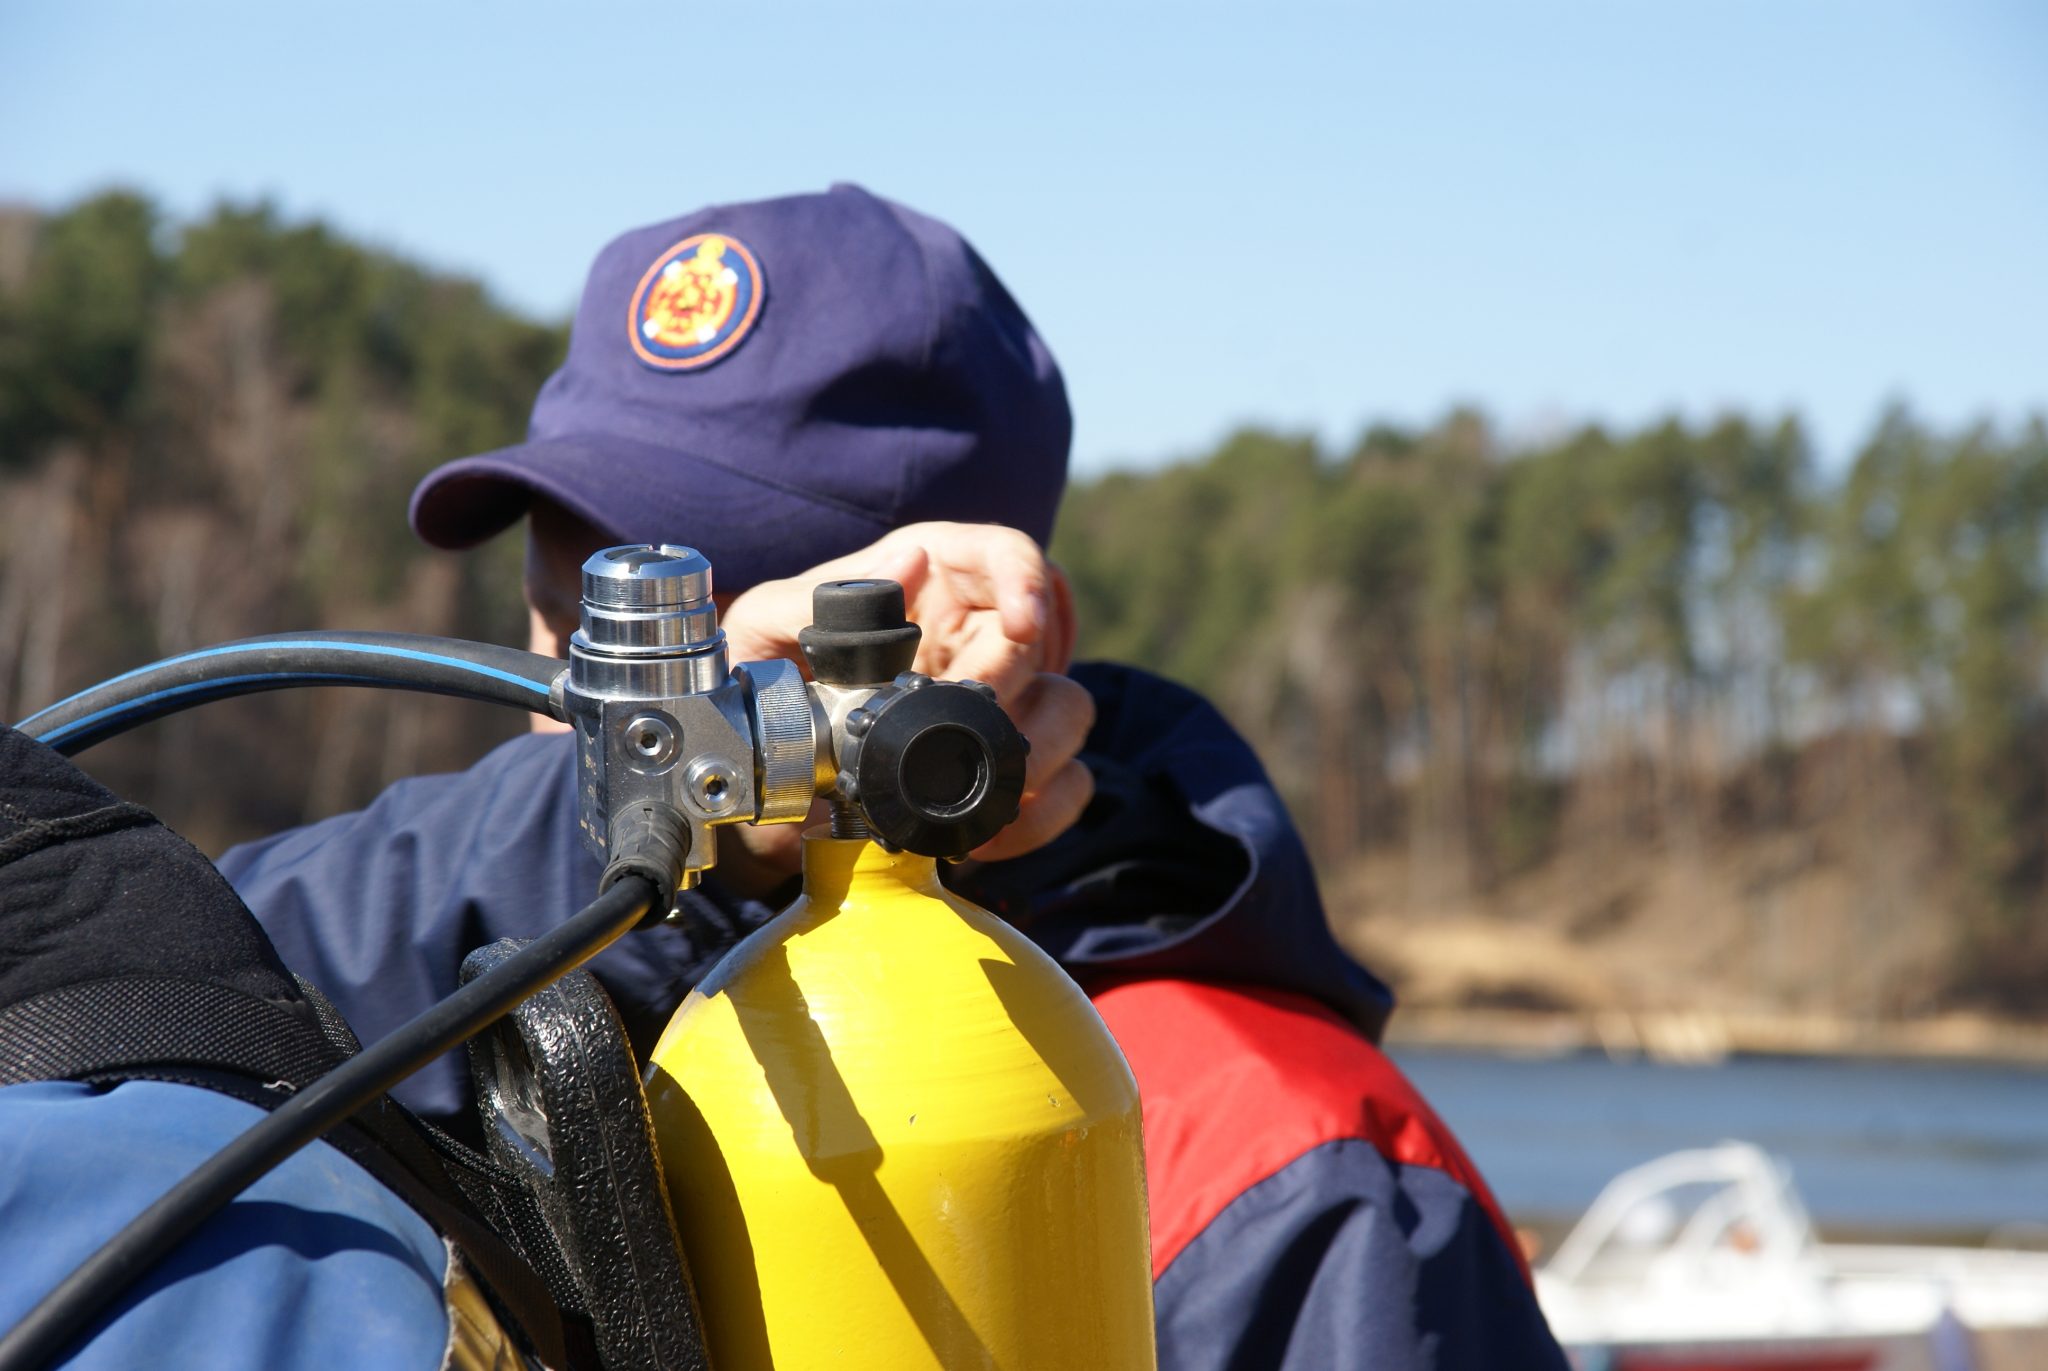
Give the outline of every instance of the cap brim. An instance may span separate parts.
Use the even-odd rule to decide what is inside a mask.
[[[428,544],[447,549],[470,548],[518,522],[536,497],[549,499],[622,543],[679,543],[696,548],[712,562],[717,588],[730,591],[797,574],[822,561],[859,549],[889,531],[889,520],[778,485],[770,485],[724,465],[676,450],[609,437],[539,439],[450,462],[430,473],[414,491],[409,511],[412,528]]]

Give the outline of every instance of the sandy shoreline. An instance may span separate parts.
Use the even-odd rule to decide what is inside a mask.
[[[1952,1014],[1899,1023],[1861,1023],[1820,1016],[1760,1013],[1581,1011],[1533,1011],[1424,1005],[1398,1008],[1389,1026],[1387,1045],[1468,1049],[1512,1055],[1545,1056],[1597,1051],[1619,1060],[1643,1059],[1672,1064],[1710,1065],[1732,1055],[1804,1056],[1867,1059],[1978,1061],[2048,1068],[2048,1025],[2020,1024],[1972,1014]]]

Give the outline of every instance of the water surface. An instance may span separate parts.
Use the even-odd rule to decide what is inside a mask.
[[[1613,1061],[1598,1053],[1519,1059],[1468,1051],[1395,1047],[1391,1053],[1463,1141],[1507,1210],[1521,1220],[1577,1216],[1614,1173],[1672,1151],[1740,1138],[1790,1160],[1796,1184],[1818,1224],[1837,1228],[1893,1230],[1990,1230],[2006,1225],[2048,1226],[2048,1070],[2002,1065],[1737,1056],[1710,1068]]]

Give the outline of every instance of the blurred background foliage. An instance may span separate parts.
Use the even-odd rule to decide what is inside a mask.
[[[326,625],[450,633],[524,642],[516,539],[464,559],[427,553],[409,535],[404,504],[416,479],[445,457],[518,440],[534,393],[564,351],[567,330],[511,316],[471,282],[439,276],[338,238],[318,224],[284,224],[267,207],[223,208],[201,223],[172,225],[139,196],[110,192],[52,216],[0,214],[0,717],[15,719],[89,682],[158,656],[244,635]],[[208,847],[360,803],[396,777],[463,765],[520,721],[430,698],[376,692],[312,691],[257,697],[183,715],[96,751],[90,763],[109,783],[153,805]]]
[[[1479,987],[1504,1003],[1579,1007],[1711,993],[1753,1005],[1887,1019],[1967,1004],[2039,1016],[2048,965],[2048,427],[1932,433],[1901,406],[1884,415],[1846,470],[1822,478],[1795,417],[1735,417],[1621,433],[1593,427],[1509,445],[1479,412],[1455,412],[1424,432],[1378,427],[1336,452],[1300,436],[1249,429],[1173,466],[1101,476],[1070,493],[1054,551],[1074,580],[1086,653],[1146,665],[1201,689],[1251,736],[1293,804],[1323,868],[1340,930],[1369,918],[1423,927],[1475,914],[1614,949],[1615,974],[1594,982],[1509,968]],[[0,717],[18,718],[71,690],[153,657],[237,636],[302,627],[392,628],[522,642],[517,539],[453,558],[417,546],[403,520],[409,489],[439,460],[514,441],[567,336],[501,309],[475,284],[434,274],[253,206],[170,225],[144,199],[114,192],[54,215],[0,214]],[[362,803],[392,778],[465,764],[520,721],[423,697],[329,690],[258,697],[180,716],[94,752],[93,768],[209,847]]]
[[[1354,899],[1419,913],[1481,909],[1597,938],[1630,926],[1666,977],[1629,976],[1644,997],[1686,998],[1686,980],[1738,998],[1886,1017],[1973,1002],[2038,1015],[2048,977],[2048,677],[2048,427],[1935,435],[1894,408],[1839,479],[1821,480],[1796,419],[1725,418],[1705,427],[1668,422],[1630,434],[1587,428],[1509,452],[1478,413],[1455,413],[1427,432],[1368,431],[1349,451],[1323,452],[1307,439],[1246,430],[1209,455],[1150,475],[1115,474],[1073,492],[1054,549],[1076,584],[1086,652],[1154,666],[1207,692],[1258,743],[1330,875],[1359,863],[1362,880],[1333,882],[1341,927]],[[1510,973],[1496,978],[1503,1003],[1575,1000],[1573,989]]]

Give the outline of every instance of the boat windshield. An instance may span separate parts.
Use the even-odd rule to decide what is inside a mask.
[[[1544,1269],[1550,1278],[1579,1285],[1638,1280],[1653,1261],[1696,1270],[1719,1254],[1739,1254],[1746,1262],[1794,1264],[1811,1248],[1813,1237],[1810,1219],[1792,1187],[1789,1169],[1753,1145],[1732,1142],[1709,1148],[1674,1153],[1621,1174],[1608,1184]]]

